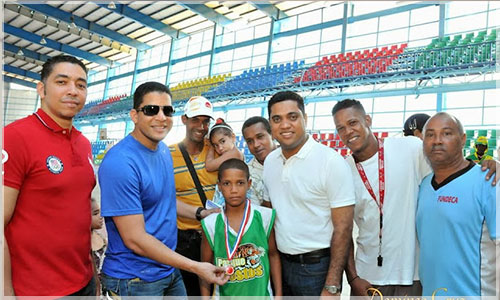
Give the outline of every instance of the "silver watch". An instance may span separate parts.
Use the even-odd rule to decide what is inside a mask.
[[[325,285],[324,288],[325,289],[330,293],[333,294],[337,294],[341,292],[341,287],[333,285]]]

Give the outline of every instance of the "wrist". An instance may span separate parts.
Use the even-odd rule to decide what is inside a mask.
[[[357,275],[355,276],[349,280],[348,279],[348,284],[350,284],[355,281],[355,280],[361,278]]]
[[[201,213],[203,213],[201,212],[205,210],[205,208],[203,207],[198,207],[195,214],[195,218],[199,221],[201,221],[202,217],[203,218]]]

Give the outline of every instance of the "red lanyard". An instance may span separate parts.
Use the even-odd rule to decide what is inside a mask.
[[[379,209],[380,222],[379,227],[379,255],[377,259],[377,265],[382,267],[383,258],[381,254],[382,242],[383,215],[383,210],[385,191],[385,180],[384,157],[384,146],[382,140],[378,140],[378,158],[379,180],[379,199],[377,202],[377,198],[369,182],[361,163],[356,163],[356,167],[364,184],[366,188],[377,205]]]

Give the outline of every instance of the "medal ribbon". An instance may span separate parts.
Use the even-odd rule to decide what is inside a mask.
[[[377,202],[377,198],[370,184],[362,166],[360,162],[356,163],[356,167],[361,178],[366,188],[377,205],[379,209],[380,220],[379,240],[379,250],[378,265],[381,266],[382,264],[381,248],[382,244],[383,213],[383,209],[385,193],[385,180],[384,157],[384,146],[382,140],[378,139],[378,158],[379,180],[379,199]]]
[[[239,230],[237,234],[235,244],[231,248],[229,241],[229,223],[226,215],[225,217],[225,221],[224,225],[225,229],[225,237],[226,251],[228,259],[228,260],[232,260],[233,257],[238,247],[244,233],[244,230],[248,222],[250,213],[250,202],[247,198],[245,205],[245,210],[243,218],[241,222]]]

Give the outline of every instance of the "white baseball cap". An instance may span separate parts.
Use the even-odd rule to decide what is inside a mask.
[[[189,118],[190,118],[198,116],[207,116],[213,119],[213,107],[210,101],[205,98],[206,97],[200,96],[194,96],[189,99],[184,108],[184,114]]]

